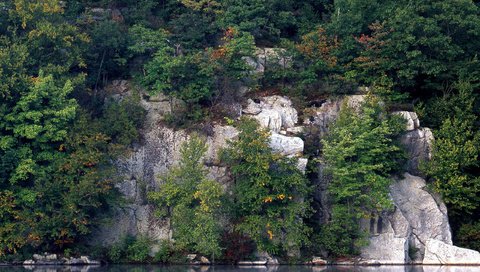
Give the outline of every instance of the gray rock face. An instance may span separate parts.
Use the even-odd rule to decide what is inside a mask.
[[[248,65],[252,67],[254,73],[259,74],[264,73],[267,68],[272,67],[281,67],[285,68],[291,66],[292,58],[288,56],[285,56],[285,49],[277,48],[258,48],[255,53],[256,56],[254,58],[250,57],[245,57],[243,58]]]
[[[423,264],[457,264],[480,265],[480,252],[472,250],[458,247],[452,245],[435,239],[427,239],[425,247],[425,256],[423,260]]]
[[[445,244],[452,245],[451,233],[446,208],[443,202],[437,196],[426,189],[426,182],[422,178],[405,173],[403,179],[395,181],[390,188],[390,192],[395,208],[393,212],[389,212],[370,222],[370,231],[372,235],[370,239],[370,245],[362,250],[362,257],[371,260],[375,260],[385,264],[399,264],[411,261],[421,263],[426,253],[426,244],[429,239],[433,239],[438,240]]]
[[[259,124],[263,127],[267,128],[275,132],[279,132],[282,128],[284,129],[293,128],[298,121],[298,114],[295,108],[292,107],[292,102],[288,98],[280,96],[275,95],[261,98],[258,104],[250,99],[247,102],[247,106],[243,109],[243,113],[250,115],[254,118],[258,120]]]
[[[167,173],[169,169],[179,161],[181,145],[190,137],[184,130],[175,130],[158,125],[153,116],[150,120],[142,133],[144,140],[143,145],[137,147],[128,159],[117,162],[118,168],[124,175],[126,179],[118,186],[121,192],[134,203],[118,211],[116,216],[112,219],[112,223],[98,233],[99,240],[103,243],[112,243],[125,234],[136,235],[140,233],[154,239],[161,240],[170,238],[169,220],[160,220],[154,214],[154,208],[146,202],[146,192],[158,189],[162,182],[161,176]],[[204,161],[208,164],[208,176],[225,185],[231,178],[225,167],[216,165],[219,161],[218,154],[219,150],[227,145],[227,140],[235,137],[239,134],[234,127],[215,125],[213,129],[213,136],[207,138],[208,149]]]
[[[326,135],[328,131],[330,126],[337,118],[339,114],[341,108],[345,101],[347,106],[352,108],[358,110],[361,104],[365,101],[366,95],[350,95],[340,99],[328,99],[321,101],[317,101],[314,106],[304,109],[303,124],[309,126],[317,127],[320,138]]]
[[[421,162],[426,161],[431,159],[432,153],[432,146],[434,139],[432,131],[428,128],[417,128],[417,129],[407,132],[402,136],[400,140],[406,151],[407,152],[408,160],[406,164],[406,170],[411,173],[415,175],[423,175],[419,169]]]
[[[298,121],[298,117],[297,110],[293,108],[291,100],[285,97],[274,95],[276,96],[269,96],[263,98],[264,106],[266,108],[270,108],[275,111],[276,111],[280,114],[283,128],[293,128]]]
[[[298,137],[290,137],[275,133],[270,134],[270,146],[274,152],[278,153],[285,156],[296,155],[301,155],[301,152],[302,154],[304,148],[304,144],[303,140]]]
[[[446,206],[436,195],[427,191],[426,187],[426,183],[424,179],[405,173],[405,178],[393,184],[390,191],[394,202],[408,222],[411,229],[411,234],[409,244],[410,247],[418,249],[418,259],[422,259],[425,249],[425,245],[428,239],[436,239],[451,245],[452,241]]]
[[[304,116],[303,125],[311,125],[315,126],[319,128],[321,136],[325,135],[327,132],[329,127],[336,119],[340,110],[342,102],[339,100],[324,100],[326,101],[321,101],[321,105],[317,107],[311,107],[304,110]]]
[[[268,129],[274,132],[278,132],[281,130],[282,124],[282,119],[280,114],[278,111],[270,109],[262,109],[262,110],[259,114],[255,115],[253,115],[253,118],[257,120],[260,126]]]
[[[304,149],[304,143],[302,139],[298,137],[286,136],[287,132],[293,134],[300,133],[304,128],[295,126],[298,121],[298,115],[297,110],[293,108],[291,100],[285,97],[275,95],[260,98],[258,103],[250,99],[247,101],[247,105],[243,108],[243,113],[257,120],[260,126],[269,129],[271,132],[269,144],[273,151],[285,156],[301,156]],[[300,157],[298,164],[299,169],[304,173],[308,160]]]
[[[125,234],[134,235],[143,234],[155,240],[171,239],[171,234],[169,220],[161,220],[154,215],[154,207],[148,204],[146,197],[148,191],[157,190],[162,184],[162,176],[179,161],[181,145],[190,137],[188,132],[184,130],[175,130],[162,125],[165,115],[172,113],[172,106],[176,109],[184,107],[184,103],[179,100],[172,99],[160,94],[155,96],[144,95],[140,103],[147,113],[146,121],[141,132],[142,138],[141,144],[135,146],[129,157],[117,162],[117,168],[124,178],[117,188],[132,202],[125,207],[121,208],[105,227],[97,231],[91,243],[102,244],[112,244]],[[281,130],[293,127],[298,120],[297,113],[289,99],[281,96],[263,97],[259,104],[251,101],[242,111],[259,120],[262,126],[270,129],[272,133],[270,144],[274,151],[286,156],[298,156],[303,152],[304,144],[300,138],[281,135],[276,133]],[[238,132],[234,127],[212,124],[208,134],[207,141],[208,148],[204,160],[208,170],[208,177],[217,180],[226,188],[230,187],[232,178],[227,168],[220,163],[219,154],[220,149],[227,146],[229,140],[233,140],[238,136]],[[108,87],[111,93],[116,95],[115,99],[120,100],[131,94],[130,85],[128,81],[116,81]],[[300,159],[298,163],[300,170],[305,171],[307,159]]]
[[[393,232],[388,232],[386,233],[379,234],[370,238],[370,243],[368,247],[362,252],[361,257],[369,260],[373,260],[377,261],[382,264],[403,264],[408,262],[408,240],[404,237],[396,237]]]
[[[407,121],[406,126],[406,130],[409,131],[416,129],[420,127],[420,123],[417,115],[415,112],[401,111],[396,111],[398,112],[393,112],[392,114],[401,116],[402,117]]]

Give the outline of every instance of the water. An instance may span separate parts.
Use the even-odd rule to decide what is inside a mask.
[[[480,272],[480,266],[365,266],[361,267],[345,266],[291,266],[287,265],[281,266],[220,266],[170,266],[148,265],[109,265],[107,266],[50,266],[0,266],[0,272],[68,272],[144,272],[288,272],[292,271],[305,272],[393,272]]]

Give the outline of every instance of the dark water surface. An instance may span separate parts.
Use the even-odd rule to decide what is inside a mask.
[[[356,272],[448,272],[480,272],[480,266],[366,266],[362,267],[346,266],[291,266],[287,265],[281,266],[219,266],[169,266],[147,265],[109,265],[107,266],[80,266],[76,267],[68,266],[0,266],[0,272],[8,271],[17,272],[124,272],[128,271],[137,272],[288,272],[292,271],[307,272],[345,272],[349,271]]]

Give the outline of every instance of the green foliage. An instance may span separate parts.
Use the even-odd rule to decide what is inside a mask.
[[[463,82],[458,86],[459,90],[458,96],[462,98],[461,104],[453,106],[450,110],[450,117],[443,113],[436,118],[444,118],[439,129],[434,131],[436,140],[433,145],[433,157],[424,167],[425,173],[434,180],[433,185],[436,191],[440,192],[449,207],[452,214],[457,214],[470,213],[479,207],[480,193],[480,180],[476,172],[479,168],[478,157],[480,153],[480,132],[476,124],[477,116],[474,112],[474,104],[475,100],[472,90],[472,86],[468,83]],[[439,103],[444,104],[451,104],[443,98]]]
[[[149,258],[150,246],[151,242],[150,241],[147,237],[137,237],[134,242],[127,247],[127,256],[128,260],[135,262],[144,262]]]
[[[151,95],[164,94],[170,97],[172,112],[164,120],[178,126],[191,126],[208,118],[222,118],[224,104],[240,102],[239,86],[247,86],[256,91],[289,93],[293,101],[305,104],[325,100],[329,94],[351,93],[364,84],[390,108],[404,107],[410,97],[419,106],[422,124],[433,128],[436,136],[432,161],[423,169],[447,204],[454,236],[459,243],[476,248],[476,216],[480,208],[478,102],[480,32],[479,5],[470,0],[447,1],[313,0],[222,0],[103,0],[59,1],[5,0],[0,2],[0,255],[16,253],[20,256],[43,250],[76,253],[74,245],[82,244],[86,236],[119,200],[115,185],[117,175],[112,164],[137,138],[145,114],[136,96],[116,101],[108,99],[108,89],[102,90],[109,80],[134,76]],[[228,230],[221,241],[218,220],[222,190],[215,181],[207,180],[201,164],[200,146],[192,158],[197,162],[189,165],[186,160],[166,178],[167,184],[152,196],[166,216],[171,215],[176,243],[165,247],[157,260],[184,263],[183,250],[219,255],[224,247],[225,260],[232,262],[246,257],[253,251],[253,240],[259,249],[282,255],[308,245],[306,238],[310,231],[301,219],[308,214],[307,182],[294,166],[295,162],[272,154],[267,144],[268,135],[246,121],[240,125],[240,140],[232,143],[227,160],[235,178],[234,195],[231,210],[235,227]],[[377,105],[369,102],[360,112],[346,110],[325,141],[325,159],[331,166],[332,222],[323,226],[311,225],[320,231],[313,243],[337,256],[354,254],[363,243],[363,233],[357,226],[358,220],[390,205],[386,198],[389,176],[401,164],[394,138],[400,127]],[[147,240],[128,238],[126,242],[111,249],[111,260],[147,261]],[[256,73],[246,60],[255,59],[259,49],[254,46],[276,48],[278,59],[270,58],[264,67],[265,73]],[[306,153],[316,156],[321,144],[315,134],[306,144]],[[470,220],[464,217],[465,212],[475,217]],[[239,241],[227,242],[228,237]],[[11,255],[4,260],[17,259]]]
[[[225,150],[224,157],[230,167],[235,179],[235,188],[234,211],[238,230],[249,236],[256,244],[259,250],[277,254],[297,251],[306,243],[309,230],[304,224],[302,220],[309,212],[309,200],[303,200],[308,191],[307,181],[304,176],[296,167],[295,159],[286,159],[272,153],[268,145],[269,133],[265,130],[259,129],[256,121],[249,119],[243,119],[237,126],[240,132],[238,140],[230,143],[229,149]]]
[[[171,255],[173,251],[173,246],[171,242],[167,240],[162,240],[160,244],[158,252],[155,254],[154,259],[157,262],[164,263],[168,263],[170,260]]]
[[[112,20],[106,20],[90,26],[89,33],[91,40],[90,45],[86,54],[86,61],[88,77],[87,78],[87,85],[91,86],[96,89],[103,86],[103,85],[109,78],[116,77],[120,77],[129,74],[126,70],[128,57],[127,50],[128,35],[125,35],[126,28],[119,23]]]
[[[108,248],[107,255],[108,260],[114,263],[143,263],[149,261],[150,259],[149,253],[151,248],[152,242],[148,237],[142,236],[135,237],[131,236],[125,236],[115,243]]]
[[[405,89],[421,86],[425,91],[442,90],[446,84],[451,84],[456,81],[459,76],[463,75],[466,67],[471,71],[478,71],[478,62],[476,56],[480,45],[478,41],[480,33],[479,8],[471,1],[424,1],[406,4],[396,0],[394,8],[386,12],[389,16],[370,25],[371,34],[366,32],[357,39],[364,48],[359,57],[354,61],[366,82],[371,82],[375,77],[384,74],[393,79],[396,86]],[[383,5],[377,12],[383,12]],[[475,75],[478,79],[478,73],[474,72]]]
[[[480,221],[475,221],[477,222],[462,224],[459,230],[456,238],[456,242],[458,242],[459,246],[460,246],[472,249],[478,251],[480,250]]]
[[[319,249],[316,250],[326,250],[330,255],[335,257],[344,256],[354,256],[360,254],[360,247],[367,245],[368,234],[360,229],[358,220],[345,205],[334,204],[331,214],[332,218],[330,222],[324,225],[320,226],[320,230],[316,242]]]
[[[403,130],[403,123],[398,119],[386,115],[377,99],[369,96],[358,110],[351,108],[345,103],[342,108],[338,118],[332,127],[327,138],[323,140],[323,153],[328,172],[332,178],[328,186],[329,193],[333,205],[332,220],[323,228],[328,233],[334,233],[329,235],[325,246],[335,254],[342,255],[349,255],[358,253],[358,245],[362,244],[361,235],[358,223],[359,218],[368,218],[371,214],[393,207],[388,194],[388,190],[391,179],[390,175],[397,170],[401,157],[401,151],[394,138]]]
[[[171,215],[171,225],[173,232],[173,238],[177,247],[195,251],[199,253],[213,256],[220,256],[221,250],[219,245],[220,237],[220,227],[218,219],[219,214],[220,200],[223,194],[223,190],[218,182],[206,178],[206,171],[203,165],[202,159],[207,149],[204,141],[198,136],[194,135],[188,142],[182,145],[181,150],[181,158],[178,166],[172,169],[164,178],[165,182],[158,192],[151,192],[148,197],[158,205],[158,215],[163,216]]]
[[[113,142],[122,146],[127,146],[139,137],[138,129],[142,127],[145,114],[145,110],[139,105],[140,98],[137,94],[126,98],[119,102],[111,101],[106,104],[100,122],[103,132],[107,134]]]
[[[102,131],[103,126],[113,129],[116,121],[126,126],[139,121],[141,114],[135,112],[135,107],[129,104],[130,115],[122,115],[121,108],[127,105],[119,106],[116,118],[110,118],[108,114],[112,109],[106,109],[106,118],[96,122],[90,119],[88,115],[78,110],[75,100],[66,97],[73,90],[69,82],[59,87],[52,76],[44,76],[41,72],[38,78],[33,79],[29,90],[21,92],[15,106],[2,114],[0,161],[3,166],[0,171],[0,186],[5,192],[1,199],[10,201],[3,213],[5,218],[0,226],[2,239],[1,250],[2,254],[15,252],[20,249],[31,247],[46,250],[56,250],[71,246],[89,233],[92,227],[97,225],[101,215],[107,215],[108,207],[119,199],[113,187],[115,182],[111,160],[137,136],[125,131],[115,133],[111,130]],[[120,147],[115,143],[120,143],[125,146]]]
[[[245,61],[244,57],[253,55],[253,37],[247,33],[239,32],[235,29],[228,29],[221,45],[214,49],[208,49],[203,52],[190,52],[186,54],[179,53],[179,48],[174,49],[167,40],[168,36],[165,30],[154,30],[139,26],[134,26],[131,30],[131,35],[135,43],[130,48],[133,52],[143,54],[147,53],[151,54],[151,58],[144,66],[144,74],[139,81],[153,94],[162,93],[183,100],[189,110],[185,112],[175,110],[175,116],[184,114],[187,120],[197,121],[203,118],[201,105],[209,105],[216,98],[227,90],[231,89],[235,82],[243,78],[252,69]],[[183,118],[172,116],[173,121]]]

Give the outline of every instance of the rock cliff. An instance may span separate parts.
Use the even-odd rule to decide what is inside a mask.
[[[370,231],[370,244],[362,250],[361,257],[364,261],[386,264],[421,263],[430,264],[454,263],[459,264],[480,264],[479,252],[453,246],[446,208],[440,197],[429,190],[419,168],[420,163],[431,158],[432,144],[434,140],[431,130],[420,126],[420,121],[414,112],[394,112],[407,120],[405,132],[401,139],[407,153],[408,159],[403,176],[395,178],[389,190],[395,209],[380,214],[368,221],[362,222],[364,228]],[[147,112],[147,119],[141,133],[142,139],[127,159],[116,163],[125,180],[117,186],[131,202],[118,211],[111,224],[96,233],[95,242],[106,244],[114,242],[123,235],[146,235],[155,240],[171,238],[168,220],[160,220],[154,216],[153,208],[146,199],[146,192],[158,189],[162,182],[162,176],[178,161],[181,144],[190,138],[187,130],[175,130],[164,125],[163,121],[166,114],[171,113],[171,105],[181,106],[181,101],[172,101],[162,96],[150,97],[145,94],[140,102]],[[340,99],[327,99],[313,103],[311,107],[302,110],[303,114],[301,119],[289,98],[275,95],[245,101],[240,114],[255,118],[262,127],[271,130],[270,146],[276,152],[285,156],[298,158],[298,167],[304,172],[308,161],[302,157],[305,146],[304,141],[299,136],[314,131],[320,139],[328,132],[329,127],[337,117],[345,98],[349,106],[357,108],[365,96],[355,95]],[[227,146],[228,140],[234,139],[239,134],[234,127],[218,124],[210,124],[207,142],[209,147],[205,159],[205,164],[209,171],[209,176],[228,188],[232,180],[227,170],[219,161],[218,151]],[[329,217],[328,196],[327,191],[328,177],[323,174],[324,165],[320,164],[318,170],[318,177],[315,183],[314,207],[317,211],[316,217],[319,223],[326,222]],[[131,92],[128,82],[116,82],[109,87],[119,89],[116,99],[120,99]]]
[[[141,143],[135,147],[128,158],[117,162],[117,167],[124,179],[118,186],[119,189],[129,201],[128,205],[118,210],[112,221],[96,233],[95,242],[103,244],[111,244],[124,235],[145,235],[155,240],[169,239],[171,235],[168,220],[159,220],[154,214],[154,207],[147,202],[146,192],[158,189],[162,182],[162,176],[174,165],[179,161],[181,144],[189,139],[189,133],[185,130],[175,130],[166,126],[163,121],[166,114],[171,112],[171,101],[160,95],[153,97],[144,94],[141,104],[147,112],[145,124],[141,132],[142,138]],[[302,139],[286,133],[287,129],[294,128],[298,120],[297,112],[288,98],[279,96],[263,97],[258,104],[249,99],[247,106],[243,110],[243,114],[259,120],[260,126],[271,130],[270,145],[273,151],[288,157],[298,157],[298,166],[300,170],[305,171],[307,159],[301,158],[304,148],[304,143]],[[232,180],[226,168],[220,162],[218,156],[220,150],[228,145],[228,141],[233,139],[239,134],[234,127],[220,124],[211,124],[207,139],[208,148],[204,162],[209,172],[209,177],[216,180],[227,188]],[[116,81],[109,88],[117,88],[115,99],[121,99],[130,93],[129,83]],[[181,101],[173,101],[178,105]]]

